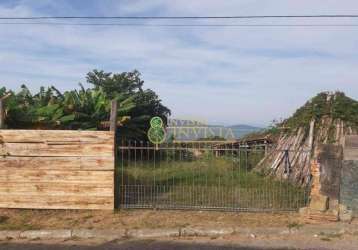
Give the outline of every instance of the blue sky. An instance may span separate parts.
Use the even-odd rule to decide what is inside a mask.
[[[0,25],[0,85],[15,89],[25,82],[31,89],[36,90],[42,85],[54,85],[63,90],[76,88],[79,82],[84,82],[86,73],[95,68],[113,72],[119,72],[137,69],[142,73],[146,87],[155,90],[164,102],[173,112],[173,117],[186,118],[195,118],[217,124],[234,124],[243,123],[257,125],[268,125],[271,120],[287,117],[310,97],[321,91],[343,90],[351,97],[358,98],[358,27],[226,27],[204,28],[134,27],[112,27]],[[264,1],[252,0],[150,0],[104,0],[100,1],[66,0],[58,1],[0,0],[0,16],[91,15],[105,16],[116,15],[263,15],[333,14],[358,14],[358,1],[306,0],[295,1],[279,0]],[[358,24],[358,20],[345,19],[341,20],[268,20],[264,23],[321,23]],[[230,21],[230,22],[255,24],[264,22],[263,20]],[[173,21],[182,23],[186,21]]]

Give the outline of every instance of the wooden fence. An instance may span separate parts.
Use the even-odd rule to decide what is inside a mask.
[[[115,132],[111,131],[28,130],[27,130],[0,130],[0,208],[30,208],[53,209],[114,209],[114,165],[115,161],[114,146],[114,140]]]

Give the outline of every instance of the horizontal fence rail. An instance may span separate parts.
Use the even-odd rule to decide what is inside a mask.
[[[141,208],[174,209],[224,210],[233,211],[290,211],[295,210],[306,205],[308,198],[308,190],[290,183],[287,175],[276,177],[265,175],[254,168],[271,149],[266,145],[259,145],[248,147],[238,146],[232,143],[221,145],[213,143],[166,143],[156,146],[146,142],[134,142],[122,142],[118,148],[117,182],[119,186],[118,200],[121,208]],[[286,150],[289,157],[290,152]]]

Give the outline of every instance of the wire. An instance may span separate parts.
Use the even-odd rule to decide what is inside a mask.
[[[0,20],[33,20],[54,19],[252,19],[275,18],[358,18],[358,14],[347,14],[343,15],[331,14],[325,15],[249,15],[227,16],[49,16],[27,17],[0,17]]]
[[[358,24],[154,24],[132,23],[65,23],[43,22],[36,23],[30,22],[2,22],[0,25],[40,25],[71,26],[129,26],[152,27],[357,27]]]

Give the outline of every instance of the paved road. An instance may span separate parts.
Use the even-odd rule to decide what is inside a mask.
[[[167,242],[145,241],[133,242],[135,241],[123,242],[110,242],[96,245],[96,246],[87,246],[79,244],[74,242],[63,244],[42,244],[34,242],[28,243],[0,243],[0,249],[13,250],[81,250],[288,250],[292,248],[269,248],[241,246],[223,245],[217,245],[206,243],[189,243]],[[326,248],[320,248],[322,250],[329,250]],[[313,248],[315,250],[319,250],[319,248]]]

